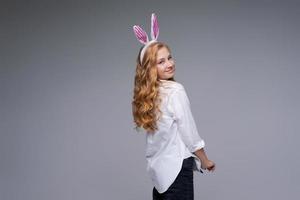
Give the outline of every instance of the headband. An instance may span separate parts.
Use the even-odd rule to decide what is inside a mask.
[[[155,42],[157,42],[157,40],[159,33],[159,28],[157,18],[155,14],[156,13],[152,13],[151,18],[151,41],[149,41],[147,33],[139,26],[138,25],[134,25],[133,28],[134,33],[139,42],[143,44],[144,45],[140,54],[140,61],[142,64],[143,57],[146,50],[149,46],[151,44]]]

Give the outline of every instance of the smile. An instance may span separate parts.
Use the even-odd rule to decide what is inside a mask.
[[[165,72],[169,73],[173,72],[175,69],[173,68],[167,71]]]

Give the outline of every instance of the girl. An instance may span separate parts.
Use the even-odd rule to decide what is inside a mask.
[[[182,84],[176,82],[174,78],[175,72],[175,63],[171,55],[170,49],[166,44],[157,41],[159,30],[156,16],[152,13],[151,22],[151,41],[149,41],[146,33],[138,26],[133,27],[137,39],[145,45],[140,49],[137,60],[136,72],[134,86],[134,94],[132,104],[132,109],[134,121],[137,131],[146,133],[146,149],[147,171],[151,178],[154,186],[152,193],[153,200],[173,200],[177,199],[184,200],[194,200],[193,171],[199,171],[203,173],[201,169],[211,171],[215,171],[215,163],[208,159],[204,150],[205,143],[203,139],[199,136],[195,122],[192,114],[188,97]]]

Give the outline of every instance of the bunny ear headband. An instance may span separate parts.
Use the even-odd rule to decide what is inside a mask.
[[[155,42],[157,42],[157,40],[159,33],[159,28],[157,18],[155,14],[156,13],[152,13],[151,18],[151,41],[149,41],[147,33],[143,30],[140,26],[136,25],[133,26],[133,30],[136,37],[140,43],[144,44],[144,46],[141,52],[140,57],[140,61],[142,64],[143,57],[146,50],[149,45]]]

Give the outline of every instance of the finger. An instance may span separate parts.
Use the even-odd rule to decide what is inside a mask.
[[[215,167],[215,165],[213,165],[208,168],[209,171],[213,171]]]
[[[214,164],[212,171],[215,171],[216,167]]]

